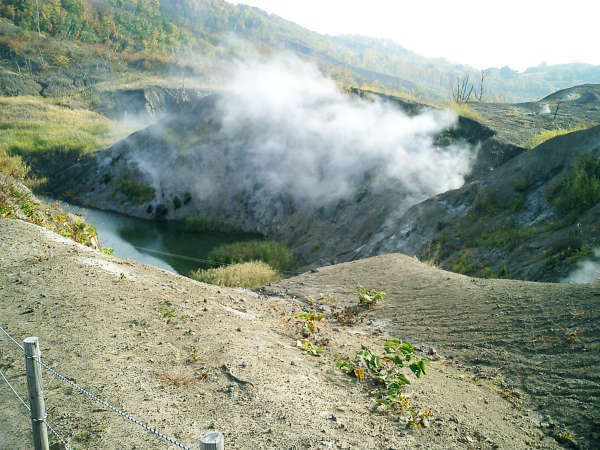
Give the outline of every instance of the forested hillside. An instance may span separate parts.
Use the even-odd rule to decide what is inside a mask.
[[[248,42],[260,51],[291,50],[317,62],[323,71],[343,84],[404,93],[431,100],[446,101],[456,81],[468,75],[478,91],[482,73],[473,68],[439,59],[425,58],[393,42],[359,36],[324,36],[253,7],[232,4],[218,0],[5,0],[0,5],[0,67],[13,72],[30,75],[53,68],[62,69],[84,64],[115,70],[115,63],[122,64],[117,70],[131,69],[163,73],[170,71],[173,63],[198,77],[205,76],[211,61],[227,59],[247,53]],[[569,64],[556,66],[539,65],[519,74],[507,67],[484,70],[483,101],[525,101],[539,98],[559,89],[579,84],[600,82],[600,67],[583,64]],[[202,58],[190,58],[190,51]]]

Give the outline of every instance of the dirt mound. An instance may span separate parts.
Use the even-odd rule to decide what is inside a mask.
[[[519,390],[525,403],[535,407],[543,421],[551,425],[554,420],[589,440],[595,449],[600,443],[600,338],[597,327],[600,320],[600,286],[524,282],[513,280],[483,280],[442,271],[400,254],[391,254],[319,269],[315,272],[278,282],[267,291],[300,297],[324,295],[332,295],[344,302],[352,301],[358,283],[387,292],[381,307],[374,310],[373,326],[410,341],[434,345],[440,353],[453,356],[475,369],[477,373],[498,380],[502,379]]]
[[[206,285],[150,267],[96,252],[36,226],[16,220],[0,219],[0,323],[19,339],[32,335],[39,335],[45,362],[96,394],[187,445],[197,445],[199,437],[213,427],[225,434],[227,448],[448,448],[493,447],[508,448],[557,447],[557,443],[542,433],[534,416],[500,396],[491,383],[476,382],[471,373],[459,371],[450,360],[431,361],[428,377],[415,381],[406,392],[417,411],[432,411],[426,429],[405,431],[406,415],[372,413],[373,399],[369,397],[367,382],[360,383],[336,369],[336,354],[351,356],[364,345],[380,350],[387,336],[364,324],[346,328],[325,321],[320,332],[329,342],[322,357],[309,356],[295,346],[300,332],[291,314],[325,307],[287,297],[263,295],[240,289],[227,289]],[[44,373],[48,420],[74,446],[96,448],[167,448],[167,444],[77,394],[72,388]],[[0,448],[29,448],[27,416],[2,381],[0,387]],[[1,342],[0,368],[21,393],[25,392],[21,352],[4,338]],[[371,310],[376,317],[388,313],[393,303]],[[360,279],[374,283],[375,264],[371,271],[360,274]],[[415,322],[415,332],[404,329],[401,336],[419,335],[423,327]],[[461,334],[454,335],[455,342],[466,342]],[[329,290],[329,286],[314,286],[314,290]],[[351,265],[315,274],[325,274]]]

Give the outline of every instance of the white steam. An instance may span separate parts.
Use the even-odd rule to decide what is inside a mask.
[[[600,282],[600,247],[594,251],[593,259],[578,262],[576,269],[570,273],[568,277],[562,280],[562,282],[579,283],[589,283]]]
[[[375,187],[389,186],[390,179],[399,183],[414,203],[435,194],[460,187],[470,170],[475,154],[474,149],[466,144],[439,148],[434,145],[436,134],[456,123],[456,116],[451,112],[432,110],[410,117],[392,104],[376,101],[367,101],[341,93],[332,81],[325,78],[315,66],[292,56],[238,63],[231,74],[227,89],[235,95],[225,95],[219,105],[223,115],[224,132],[230,137],[244,142],[244,158],[249,170],[262,184],[277,192],[287,193],[297,199],[323,202],[344,197],[356,190],[367,172],[375,171]]]

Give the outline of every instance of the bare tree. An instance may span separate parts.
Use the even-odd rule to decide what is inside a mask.
[[[556,119],[559,109],[560,106],[562,101],[560,100],[559,100],[556,106],[556,107],[553,118],[552,120],[554,121]]]
[[[480,81],[479,90],[478,94],[476,94],[476,98],[477,98],[479,102],[482,102],[482,98],[485,90],[484,87],[484,83],[487,75],[485,71],[481,71]]]
[[[470,76],[467,74],[461,79],[457,78],[455,87],[453,87],[452,92],[452,97],[455,103],[460,104],[467,103],[472,95],[474,87],[470,80]]]

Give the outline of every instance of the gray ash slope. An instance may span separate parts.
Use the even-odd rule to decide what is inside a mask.
[[[383,157],[364,161],[352,167],[344,167],[345,173],[339,177],[339,184],[347,184],[346,189],[326,199],[328,189],[335,190],[337,173],[327,168],[329,154],[317,154],[316,173],[308,174],[307,183],[285,180],[285,185],[264,179],[280,168],[275,160],[265,160],[269,167],[250,150],[264,134],[261,123],[243,123],[232,130],[226,128],[224,115],[220,105],[223,95],[212,95],[185,104],[161,122],[134,134],[86,162],[81,162],[65,172],[59,189],[72,191],[75,202],[149,219],[176,219],[202,214],[246,231],[256,232],[289,243],[306,264],[352,259],[358,247],[371,238],[390,215],[398,217],[413,204],[431,195],[427,190],[417,191],[408,187],[406,181],[381,175],[387,161]],[[443,157],[460,145],[474,158],[472,177],[486,172],[522,150],[496,142],[490,130],[466,118],[460,118],[456,125],[433,136],[435,156]],[[314,179],[321,189],[309,194],[307,185]],[[284,170],[295,171],[295,167],[284,166]]]
[[[384,161],[369,161],[352,168],[350,189],[333,198],[307,198],[268,182],[262,175],[274,168],[260,166],[248,150],[260,135],[262,123],[249,123],[228,131],[220,102],[224,95],[211,95],[182,105],[161,122],[134,134],[110,148],[96,154],[93,160],[77,164],[66,172],[60,190],[70,190],[77,203],[150,219],[179,219],[201,214],[245,231],[256,232],[289,244],[305,267],[350,260],[397,251],[431,260],[442,267],[480,276],[496,276],[555,281],[562,279],[580,257],[586,256],[598,238],[598,205],[567,220],[557,211],[547,193],[585,155],[596,159],[600,132],[597,128],[556,138],[529,152],[518,146],[500,140],[493,130],[473,120],[461,117],[455,125],[438,133],[434,138],[440,152],[467,143],[478,150],[465,186],[436,196],[434,192],[420,198],[408,190],[406,181],[382,176]],[[387,97],[384,101],[392,102],[414,117],[428,108]],[[486,238],[495,233],[512,233],[519,239],[490,240]],[[328,164],[325,155],[319,164]],[[364,91],[361,96],[374,97]]]

